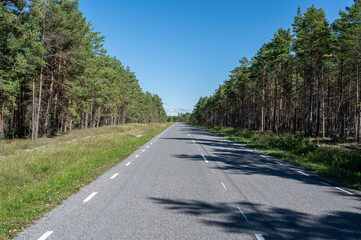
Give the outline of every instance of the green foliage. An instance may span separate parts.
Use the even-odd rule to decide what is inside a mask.
[[[307,139],[297,138],[289,136],[290,137],[283,137],[275,136],[275,137],[267,141],[269,146],[275,148],[291,152],[291,153],[299,155],[305,155],[311,152],[313,152],[317,149],[317,145],[309,140]]]
[[[63,133],[75,128],[80,128],[84,129],[104,125],[112,125],[131,122],[147,123],[164,122],[166,117],[161,98],[157,95],[142,91],[134,72],[131,72],[129,67],[125,67],[117,58],[106,55],[106,51],[103,47],[104,37],[94,30],[91,23],[87,21],[80,10],[78,1],[66,0],[59,1],[43,0],[34,0],[28,1],[3,1],[0,5],[0,103],[0,134],[10,138],[31,136],[33,140],[37,135],[49,136]]]
[[[299,8],[291,29],[280,28],[269,42],[263,44],[254,57],[250,60],[243,58],[239,61],[239,65],[230,72],[229,78],[215,90],[214,94],[208,97],[201,97],[193,110],[190,121],[197,124],[223,127],[223,126],[255,130],[292,133],[297,136],[314,137],[330,137],[342,140],[348,137],[354,137],[356,142],[360,142],[361,130],[361,83],[360,79],[361,59],[361,0],[356,0],[352,6],[346,7],[346,11],[340,11],[340,18],[330,25],[323,10],[312,5],[303,14]],[[309,148],[312,152],[313,146],[307,142],[291,138],[279,144],[300,146],[296,153],[306,154]]]

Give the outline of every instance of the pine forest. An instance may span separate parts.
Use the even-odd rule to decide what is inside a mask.
[[[73,129],[84,129],[131,122],[145,123],[164,122],[166,117],[161,98],[157,95],[147,92],[143,92],[134,73],[117,59],[109,56],[103,46],[104,37],[99,34],[85,18],[79,8],[78,1],[62,0],[2,0],[0,6],[0,138],[26,138],[35,139],[39,137],[61,134]],[[344,68],[344,85],[348,80],[348,68]],[[350,52],[347,61],[354,57]],[[348,113],[345,109],[345,118]]]
[[[228,79],[218,88],[212,96],[200,98],[191,116],[191,120],[199,124],[221,126],[228,126],[246,129],[252,129],[277,132],[293,132],[306,137],[330,137],[334,139],[342,139],[351,136],[355,141],[360,142],[361,126],[360,80],[361,62],[361,0],[355,0],[353,5],[339,12],[339,18],[331,23],[327,20],[324,10],[313,5],[304,12],[299,8],[292,24],[292,30],[280,28],[269,42],[263,44],[252,59],[243,58],[239,61],[240,65],[234,68],[231,72]]]

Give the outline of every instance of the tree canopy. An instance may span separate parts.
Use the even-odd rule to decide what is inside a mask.
[[[241,58],[240,65],[232,70],[228,78],[215,92],[212,96],[200,98],[191,116],[191,121],[201,124],[238,127],[242,128],[278,131],[298,132],[307,137],[317,136],[339,138],[353,136],[357,142],[360,141],[361,126],[360,83],[361,33],[361,0],[355,0],[353,5],[339,12],[340,18],[330,24],[323,9],[311,5],[303,14],[299,8],[293,23],[293,30],[280,28],[269,42],[263,44],[252,59]]]
[[[95,31],[90,22],[87,22],[79,8],[78,1],[66,0],[8,0],[0,2],[0,136],[10,138],[21,137],[29,137],[34,139],[40,136],[49,136],[63,133],[75,128],[87,128],[131,122],[148,123],[165,121],[166,117],[161,98],[157,95],[142,91],[134,72],[124,66],[117,58],[108,56],[103,46],[104,38],[100,33]]]

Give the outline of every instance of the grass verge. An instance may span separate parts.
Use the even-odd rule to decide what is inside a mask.
[[[321,176],[335,180],[354,189],[361,190],[361,151],[355,150],[343,149],[325,145],[320,145],[307,139],[299,138],[285,134],[284,135],[265,132],[238,129],[226,127],[196,126],[211,132],[233,141],[261,151],[295,165],[303,167],[303,168],[314,172]]]
[[[1,149],[6,152],[0,160],[0,239],[10,239],[16,237],[21,230],[31,224],[33,220],[41,218],[46,213],[84,186],[88,184],[143,145],[156,135],[169,127],[172,123],[162,124],[127,124],[118,126],[106,127],[84,131],[75,131],[67,136],[56,138],[50,141],[46,139],[33,143],[26,143],[22,140],[2,143]],[[37,146],[47,146],[41,149]],[[40,142],[45,141],[45,145]]]

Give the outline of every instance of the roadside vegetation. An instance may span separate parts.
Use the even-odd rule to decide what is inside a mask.
[[[109,56],[103,46],[104,38],[83,15],[79,8],[79,0],[63,0],[59,1],[45,0],[17,0],[15,1],[1,1],[0,8],[0,139],[29,138],[33,140],[42,137],[58,135],[68,132],[74,129],[84,129],[123,123],[157,123],[166,121],[166,114],[164,110],[162,100],[158,95],[143,91],[134,72],[115,57]]]
[[[355,146],[352,144],[327,142],[315,139],[307,139],[294,136],[290,134],[285,134],[257,131],[238,129],[230,127],[210,127],[198,126],[230,140],[261,151],[293,164],[297,165],[314,172],[321,176],[333,179],[343,184],[359,190],[361,190],[361,150],[353,149],[348,149]]]
[[[86,130],[76,130],[62,136],[54,138],[43,138],[32,142],[28,140],[2,140],[0,150],[0,189],[0,239],[14,238],[21,230],[30,224],[33,220],[38,219],[81,188],[91,182],[151,139],[171,125],[171,123],[156,123],[154,124],[129,124],[114,126],[109,126]]]
[[[228,79],[215,90],[214,94],[208,97],[201,97],[196,105],[190,120],[201,125],[231,126],[236,128],[300,134],[308,138],[331,138],[335,140],[343,140],[352,137],[358,144],[361,140],[361,44],[361,0],[355,0],[352,5],[339,12],[339,18],[329,23],[322,8],[317,8],[313,5],[303,12],[299,8],[292,24],[292,30],[280,28],[269,42],[263,44],[252,59],[243,58],[238,66],[231,71]]]

